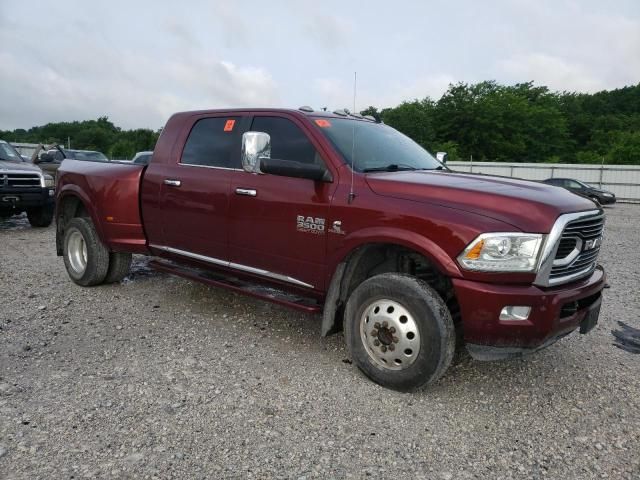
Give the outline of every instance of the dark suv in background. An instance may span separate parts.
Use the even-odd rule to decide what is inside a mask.
[[[580,195],[585,196],[603,205],[616,203],[616,198],[614,193],[605,190],[599,189],[578,180],[565,178],[551,178],[543,181],[543,183],[562,187]]]

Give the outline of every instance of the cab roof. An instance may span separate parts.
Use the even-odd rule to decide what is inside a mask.
[[[236,108],[210,109],[189,111],[177,112],[173,116],[187,116],[208,114],[229,113],[285,113],[298,116],[311,117],[334,118],[341,119],[339,118],[372,122],[376,122],[376,118],[349,113],[345,110],[336,110],[332,112],[321,110],[302,110],[309,107],[302,107],[298,109],[288,108],[246,108]]]

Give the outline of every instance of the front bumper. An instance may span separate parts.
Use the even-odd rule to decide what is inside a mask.
[[[615,196],[611,197],[601,196],[599,198],[599,203],[602,205],[608,205],[615,204],[616,202],[616,198]]]
[[[492,284],[458,279],[452,280],[460,307],[465,342],[470,353],[475,357],[481,359],[493,359],[517,356],[535,351],[547,346],[578,328],[585,320],[589,312],[599,307],[606,278],[604,270],[599,265],[589,277],[569,284],[551,288],[541,288],[533,285],[521,286]],[[531,310],[528,320],[499,320],[500,311],[507,305],[530,306]]]
[[[48,206],[53,206],[55,201],[55,197],[53,189],[38,187],[36,188],[0,188],[0,211],[10,211],[20,212],[27,209]]]

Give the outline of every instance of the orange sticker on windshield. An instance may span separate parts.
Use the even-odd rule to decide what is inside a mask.
[[[316,119],[315,122],[318,126],[322,128],[326,128],[331,127],[331,124],[329,120],[323,119]]]
[[[227,132],[231,132],[233,129],[235,124],[235,120],[234,119],[231,119],[227,120],[224,127],[224,131]]]

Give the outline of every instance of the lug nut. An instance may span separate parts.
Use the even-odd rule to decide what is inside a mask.
[[[371,336],[377,336],[378,332],[378,330],[374,329],[371,332]]]
[[[375,341],[373,342],[375,346],[379,346],[380,345],[380,341],[376,339],[377,340],[373,340]]]
[[[389,329],[390,333],[394,334],[392,333],[396,333],[396,331],[395,327],[392,327]]]
[[[392,339],[393,343],[397,343],[399,342],[399,338],[395,336]]]
[[[386,352],[387,351],[387,347],[383,345],[381,348],[382,352]]]
[[[375,322],[374,327],[378,329],[382,327],[381,326],[379,322]]]
[[[390,351],[394,351],[395,350],[395,346],[394,344],[390,344],[388,347],[388,348]]]
[[[388,323],[387,321],[383,321],[382,325],[385,329],[386,328],[388,327]]]

